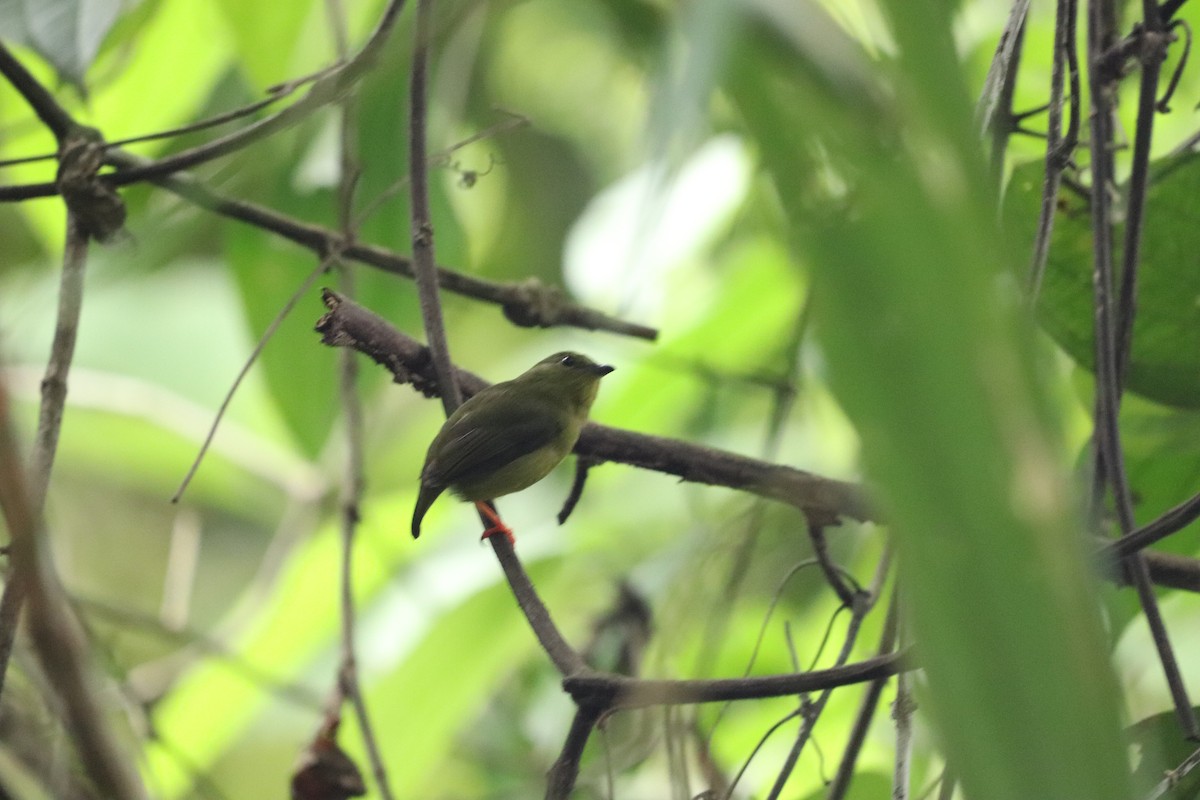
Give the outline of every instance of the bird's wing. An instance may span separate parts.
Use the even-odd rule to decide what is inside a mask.
[[[505,465],[549,443],[562,433],[563,423],[559,415],[527,397],[518,402],[504,395],[490,397],[487,410],[488,424],[484,426],[475,425],[470,408],[464,408],[464,414],[447,425],[439,435],[442,440],[437,457],[426,464],[422,472],[422,483],[449,486],[499,469]]]

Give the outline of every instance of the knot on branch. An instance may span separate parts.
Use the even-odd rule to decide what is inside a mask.
[[[548,328],[558,324],[568,301],[564,293],[558,288],[546,285],[536,278],[530,278],[513,287],[508,300],[503,303],[502,310],[508,320],[519,326]]]
[[[120,231],[125,222],[126,210],[122,200],[114,189],[98,177],[97,173],[104,160],[105,144],[100,132],[92,128],[77,126],[62,138],[58,154],[59,163],[56,179],[57,188],[71,214],[88,238],[107,243]]]

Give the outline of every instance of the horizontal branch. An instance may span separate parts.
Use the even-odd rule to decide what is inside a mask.
[[[438,286],[447,291],[499,305],[509,320],[524,327],[548,327],[569,326],[589,330],[600,330],[651,340],[658,336],[654,328],[624,321],[575,303],[556,287],[547,286],[534,279],[515,284],[495,282],[438,267]],[[351,260],[411,279],[414,275],[411,259],[381,247],[355,242],[346,242],[338,231],[291,218],[261,205],[225,197],[189,177],[172,177],[154,181],[159,185],[201,207],[283,237],[322,256],[336,250],[343,259]]]
[[[832,524],[844,517],[870,522],[877,519],[860,485],[824,478],[805,471],[686,442],[588,423],[575,446],[575,452],[594,461],[611,461],[673,475],[686,481],[731,488],[793,505],[822,524]],[[329,311],[316,323],[326,345],[353,347],[391,371],[397,383],[409,383],[427,396],[437,396],[436,381],[427,347],[399,331],[378,315],[326,288],[324,298]],[[470,396],[489,384],[469,371],[456,368],[456,379],[464,394]]]
[[[809,672],[752,677],[698,680],[649,680],[611,674],[579,674],[564,678],[563,686],[579,707],[597,706],[612,710],[662,705],[694,704],[787,696],[867,682],[892,676],[915,667],[910,658],[911,651],[904,650],[837,667]]]
[[[825,524],[840,517],[876,522],[884,521],[871,506],[861,486],[723,451],[662,437],[651,436],[589,423],[584,429],[574,452],[596,461],[607,460],[671,474],[688,481],[739,489],[798,507]],[[383,318],[327,289],[324,299],[330,310],[316,325],[326,344],[354,348],[388,369],[397,383],[410,384],[430,398],[438,394],[426,347],[398,330]],[[1166,553],[1144,552],[1153,582],[1161,586],[1200,593],[1200,560]],[[1126,539],[1119,539],[1101,553],[1105,577],[1121,586],[1129,584],[1114,556]],[[460,387],[468,396],[487,386],[487,381],[461,368],[456,373]],[[1165,515],[1160,525],[1178,524],[1198,501],[1194,499]]]

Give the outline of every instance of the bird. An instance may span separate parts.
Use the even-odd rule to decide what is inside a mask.
[[[598,391],[600,379],[614,370],[612,366],[600,364],[577,352],[562,351],[546,357],[515,379],[491,385],[469,398],[450,415],[429,446],[420,475],[420,487],[412,518],[412,535],[419,538],[422,519],[434,501],[447,489],[465,501],[473,502],[490,523],[482,539],[501,533],[512,542],[513,536],[487,501],[522,490],[546,477],[573,449]]]

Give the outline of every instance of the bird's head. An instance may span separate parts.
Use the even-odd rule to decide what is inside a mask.
[[[527,385],[536,386],[538,390],[571,403],[586,412],[596,395],[600,379],[615,369],[611,366],[598,364],[586,356],[575,352],[563,351],[547,357],[536,364],[520,376],[517,380]]]

